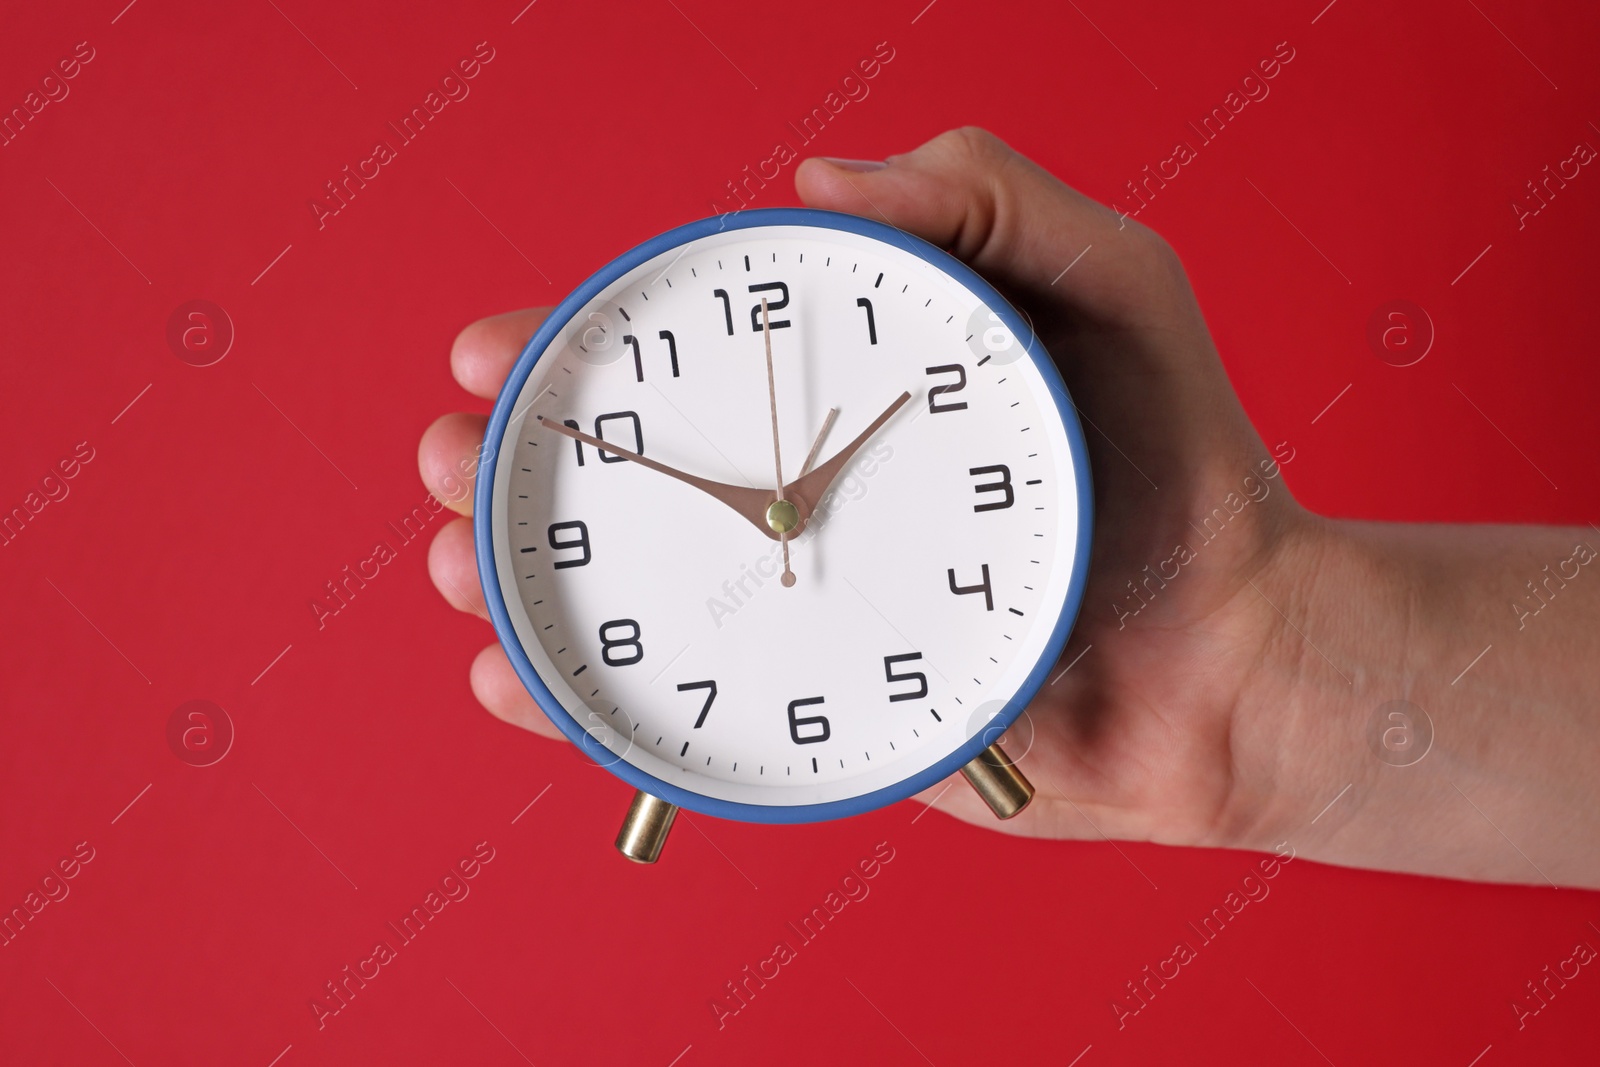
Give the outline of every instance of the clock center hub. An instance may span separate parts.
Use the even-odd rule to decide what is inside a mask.
[[[766,521],[768,525],[775,533],[784,534],[791,532],[799,525],[800,518],[798,510],[791,501],[779,499],[769,505],[766,511]]]

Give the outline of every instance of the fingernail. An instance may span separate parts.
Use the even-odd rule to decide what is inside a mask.
[[[879,161],[844,159],[828,157],[820,157],[826,162],[836,167],[855,172],[869,172],[883,169],[887,166],[887,162]]]

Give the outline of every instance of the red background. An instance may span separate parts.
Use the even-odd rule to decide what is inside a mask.
[[[69,486],[1,550],[0,908],[14,908],[82,840],[96,856],[0,955],[0,1060],[23,1063],[643,1063],[1190,1063],[1592,1063],[1600,979],[1586,970],[1520,1032],[1510,1001],[1581,939],[1600,946],[1595,895],[1350,872],[1299,861],[1121,1031],[1110,1002],[1241,881],[1257,857],[1239,853],[1013,840],[907,804],[830,825],[767,828],[689,816],[656,869],[624,863],[610,844],[630,790],[561,746],[497,723],[473,703],[465,673],[489,629],[443,605],[426,576],[424,539],[403,547],[389,527],[422,501],[415,442],[437,413],[473,406],[450,380],[445,353],[458,328],[485,313],[554,301],[620,251],[700,215],[882,40],[895,57],[804,153],[881,159],[960,123],[984,124],[1091,196],[1112,200],[1285,40],[1295,60],[1140,216],[1181,250],[1243,402],[1267,440],[1293,442],[1292,491],[1323,513],[1393,519],[1585,522],[1596,516],[1594,251],[1600,232],[1600,177],[1586,169],[1520,230],[1511,203],[1544,168],[1599,140],[1594,7],[1467,0],[1397,7],[1351,0],[1211,5],[873,0],[791,7],[694,0],[603,7],[556,0],[473,5],[137,2],[98,0],[75,11],[12,7],[0,45],[0,103],[8,112],[84,39],[94,59],[1,152],[0,510],[17,506],[79,441],[95,450]],[[496,56],[428,129],[321,230],[307,204],[483,40]],[[319,1030],[310,1002],[482,840],[496,851],[470,889]],[[896,856],[821,936],[720,1030],[707,1004],[885,840]],[[1406,369],[1385,365],[1365,341],[1368,316],[1396,297],[1424,306],[1437,333],[1428,358]],[[225,707],[238,734],[225,760],[200,769],[176,759],[165,733],[175,707],[199,697]],[[168,350],[167,316],[195,297],[223,306],[238,334],[225,360],[196,369]],[[320,630],[309,603],[382,538],[400,555]],[[794,204],[788,170],[756,202]]]

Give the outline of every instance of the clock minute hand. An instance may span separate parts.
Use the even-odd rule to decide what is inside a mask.
[[[769,509],[768,522],[777,530],[782,551],[783,569],[780,580],[783,587],[787,588],[795,586],[796,578],[790,566],[790,554],[787,536],[792,528],[785,513],[785,484],[783,480],[777,406],[775,392],[775,374],[773,361],[768,301],[763,297],[760,304],[767,376],[774,453],[775,475],[775,504]],[[793,513],[798,517],[798,510]]]
[[[817,504],[844,467],[874,434],[902,407],[912,398],[910,392],[903,392],[855,438],[825,463],[785,487],[784,495],[796,508],[800,514],[800,523],[790,536],[796,536],[804,529]]]
[[[767,534],[775,537],[766,522],[766,511],[774,496],[771,490],[758,490],[714,481],[689,474],[542,416],[535,416],[536,421],[545,428],[590,445],[598,450],[617,455],[647,468],[666,475],[698,489],[726,505]]]

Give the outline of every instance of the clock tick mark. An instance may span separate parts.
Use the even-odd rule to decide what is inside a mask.
[[[749,255],[745,255],[744,257],[745,268],[747,272],[750,271]]]
[[[618,308],[619,314],[621,314],[625,320],[631,322],[631,318],[625,309],[619,306]]]
[[[573,676],[575,677],[582,674],[587,668],[587,664],[581,666],[573,672]]]
[[[519,550],[520,554],[525,554],[537,551],[537,547],[527,547]]]
[[[685,741],[680,751],[680,757],[686,754],[687,750],[689,746],[690,742]]]
[[[857,264],[853,264],[851,273],[855,273],[860,263],[855,263]]]
[[[1023,612],[1017,609],[1013,608],[1008,608],[1009,611],[1014,614],[1019,616],[1023,616],[1025,614]]]
[[[691,268],[691,272],[692,276],[697,278],[697,271],[693,268]]]
[[[908,285],[903,286],[902,291],[903,295],[908,289],[910,284],[906,284]]]
[[[988,362],[989,362],[992,356],[987,355],[978,361],[977,366],[982,366]]]
[[[819,773],[817,761],[816,757],[813,757],[811,761],[812,763],[814,773]]]
[[[880,286],[884,276],[883,272],[880,272],[876,279],[874,285],[874,289]]]
[[[648,301],[648,295],[641,291],[640,295],[644,300]]]
[[[1025,485],[1029,486],[1042,484],[1042,479],[1033,479],[1025,482]]]
[[[663,280],[665,280],[668,287],[671,288],[672,284],[669,278],[665,279]]]
[[[929,710],[931,715],[934,717],[937,722],[942,722],[942,719],[938,712],[934,709],[930,708]]]
[[[931,305],[931,298],[929,298],[925,303],[925,308]]]

